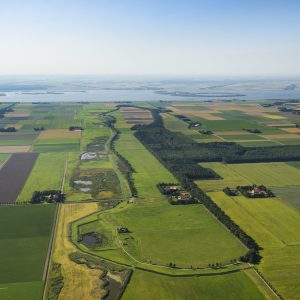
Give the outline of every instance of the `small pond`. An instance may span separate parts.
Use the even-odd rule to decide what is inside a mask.
[[[101,245],[102,243],[102,237],[99,233],[91,232],[89,233],[83,234],[80,241],[81,243],[91,247],[96,247]]]

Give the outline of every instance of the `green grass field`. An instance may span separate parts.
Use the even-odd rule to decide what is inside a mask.
[[[33,148],[33,151],[36,152],[44,153],[51,152],[78,152],[80,148],[80,144],[78,143],[65,143],[63,144],[35,144]]]
[[[203,189],[208,191],[221,190],[227,186],[233,188],[239,185],[255,184],[260,185],[264,185],[272,187],[274,186],[278,187],[299,185],[300,180],[300,170],[297,169],[285,163],[256,163],[234,164],[212,163],[202,163],[201,166],[212,169],[224,179],[217,180],[201,180],[196,183]]]
[[[162,299],[166,300],[201,299],[213,300],[218,299],[230,299],[234,300],[245,299],[252,299],[254,300],[265,299],[262,293],[257,288],[253,282],[242,272],[235,273],[222,276],[205,277],[177,278],[167,277],[140,271],[134,271],[130,282],[122,299],[126,300],[139,299],[151,300]]]
[[[1,244],[0,251],[0,262],[1,266],[0,279],[0,299],[25,299],[38,300],[41,298],[42,286],[42,277],[44,266],[52,225],[55,208],[55,205],[36,205],[34,206],[22,206],[0,207],[0,240]]]
[[[143,205],[143,204],[132,206],[127,209],[114,214],[109,214],[105,216],[105,220],[110,221],[111,224],[128,227],[134,236],[138,245],[135,252],[141,260],[163,265],[172,262],[179,266],[184,267],[197,266],[201,267],[206,266],[210,263],[227,263],[232,259],[237,258],[244,253],[246,249],[231,235],[208,213],[204,207],[198,205],[182,206],[172,206],[166,203],[161,205]]]
[[[297,209],[300,209],[300,184],[299,186],[295,186],[283,187],[272,188],[273,192],[279,197],[286,203]]]
[[[264,199],[250,199],[242,196],[230,197],[221,192],[212,192],[208,195],[243,229],[254,238],[263,249],[261,253],[263,257],[259,269],[285,299],[296,299],[300,292],[300,235],[300,215],[298,211],[286,205],[279,199],[274,198]]]
[[[134,182],[139,193],[139,197],[147,199],[157,198],[161,199],[162,197],[156,186],[160,182],[177,182],[171,173],[163,167],[157,159],[133,136],[133,132],[129,129],[123,129],[120,139],[116,141],[116,150],[129,161],[132,166],[136,171],[133,175]]]
[[[18,202],[30,201],[31,198],[34,191],[39,191],[53,189],[60,190],[63,176],[64,172],[64,168],[65,162],[67,156],[66,153],[43,153],[39,155],[39,156],[32,171],[27,180],[18,198]]]

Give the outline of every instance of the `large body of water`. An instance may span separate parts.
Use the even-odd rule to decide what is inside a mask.
[[[92,102],[97,101],[101,102],[124,101],[153,101],[166,100],[177,101],[196,101],[215,100],[219,99],[226,100],[234,99],[245,100],[271,100],[276,99],[281,100],[296,99],[300,99],[300,90],[246,90],[238,91],[239,94],[244,94],[245,96],[212,97],[184,97],[158,94],[150,90],[89,90],[85,92],[65,92],[62,94],[40,93],[40,91],[32,91],[31,93],[11,92],[5,92],[6,96],[0,96],[0,102],[73,102],[71,101],[77,102],[88,101]],[[228,91],[224,91],[224,93],[228,93]]]

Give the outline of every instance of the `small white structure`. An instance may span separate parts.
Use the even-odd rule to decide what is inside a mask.
[[[86,152],[82,154],[80,158],[82,160],[90,160],[95,159],[97,158],[97,154],[94,152]]]

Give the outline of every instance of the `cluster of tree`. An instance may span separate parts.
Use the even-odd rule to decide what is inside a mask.
[[[288,113],[292,113],[298,115],[300,115],[300,111],[297,109],[292,108],[288,108],[285,106],[279,106],[277,109],[282,112]]]
[[[199,130],[200,133],[205,135],[209,135],[213,134],[213,131],[209,130],[201,129],[203,130]]]
[[[110,147],[115,154],[118,158],[117,164],[120,171],[125,177],[128,183],[131,193],[132,197],[136,197],[138,196],[138,192],[135,186],[134,180],[132,175],[135,171],[131,164],[121,155],[116,151],[115,146],[115,141],[119,139],[120,135],[120,132],[116,129],[114,127],[115,134],[113,138],[111,139],[110,144],[111,142]]]
[[[170,196],[177,196],[180,190],[182,190],[182,189],[178,184],[172,183],[158,183],[157,186],[160,192],[165,195]]]
[[[116,122],[116,118],[114,116],[108,115],[104,115],[103,119],[102,121],[105,126],[109,128],[112,128]]]
[[[54,262],[51,265],[49,280],[49,286],[47,290],[47,299],[56,300],[57,300],[62,289],[64,285],[64,279],[61,268],[61,264]]]
[[[233,143],[216,143],[198,144],[188,137],[178,133],[171,132],[164,128],[162,120],[157,110],[153,109],[151,111],[155,121],[149,125],[145,125],[141,126],[136,130],[135,135],[144,145],[150,151],[169,169],[178,180],[183,189],[190,193],[195,202],[204,204],[216,217],[220,221],[238,238],[250,249],[257,255],[253,256],[245,255],[245,259],[249,259],[249,262],[256,262],[259,256],[259,247],[253,238],[248,235],[235,223],[231,219],[225,212],[216,205],[214,201],[201,190],[194,182],[194,170],[201,170],[202,179],[213,178],[219,177],[212,170],[208,171],[198,165],[198,162],[205,161],[222,161],[225,155],[232,155],[232,152],[239,156],[246,151],[245,148]],[[201,171],[196,171],[197,177]]]
[[[261,259],[261,257],[258,252],[253,249],[249,249],[249,250],[244,256],[240,256],[240,261],[245,262],[249,262],[253,264],[258,264]]]
[[[0,132],[17,132],[17,129],[14,127],[9,127],[5,128],[0,128]]]
[[[251,133],[261,133],[261,130],[257,129],[253,129],[243,128],[243,130]]]
[[[188,126],[189,130],[191,128],[199,127],[203,125],[199,122],[190,122]]]
[[[237,186],[237,190],[243,195],[246,197],[251,198],[264,198],[275,197],[275,195],[272,191],[268,189],[263,185],[258,186],[254,185],[249,185],[245,186]]]
[[[190,120],[192,119],[190,119],[187,117],[183,115],[177,114],[174,115],[174,116],[179,119],[187,123],[193,122]]]
[[[43,127],[36,127],[35,126],[34,131],[43,131],[46,129]]]
[[[0,111],[0,118],[3,118],[4,117],[6,113],[15,111],[11,108],[16,104],[14,103],[4,108],[1,108]]]
[[[65,195],[58,190],[47,190],[43,191],[35,191],[33,194],[30,202],[33,204],[44,203],[61,203],[65,201]]]
[[[69,129],[69,131],[83,130],[83,127],[79,126],[70,126]]]
[[[184,205],[197,204],[201,202],[198,199],[192,198],[188,200],[179,200],[178,198],[174,197],[170,197],[169,196],[168,201],[171,205]]]
[[[224,193],[229,196],[237,196],[238,194],[238,190],[229,188],[230,187],[225,187],[223,190]]]

